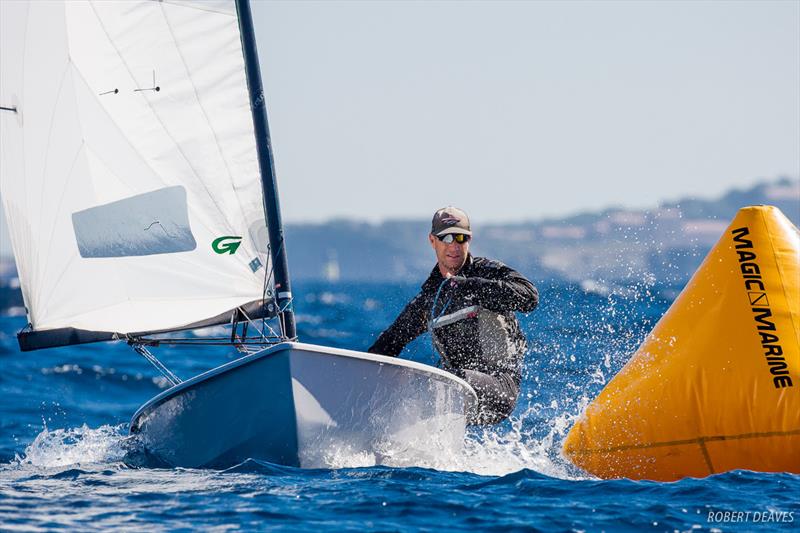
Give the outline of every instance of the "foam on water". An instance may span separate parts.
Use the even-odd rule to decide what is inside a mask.
[[[575,414],[564,412],[547,422],[547,433],[541,437],[542,430],[535,426],[542,420],[536,407],[531,407],[519,415],[511,418],[510,422],[499,426],[469,428],[461,451],[457,453],[435,453],[447,447],[437,445],[434,431],[426,431],[423,427],[415,428],[416,438],[403,438],[405,445],[397,449],[387,442],[378,455],[361,451],[355,452],[343,444],[326,454],[324,466],[328,468],[351,468],[381,465],[400,468],[419,467],[452,472],[466,472],[486,476],[502,476],[522,470],[529,470],[560,479],[585,479],[589,476],[571,465],[561,454],[561,445],[576,416]]]
[[[531,407],[519,416],[511,418],[511,427],[507,432],[492,427],[471,431],[466,439],[464,453],[456,460],[457,469],[487,476],[502,476],[524,469],[532,470],[553,477],[564,479],[582,479],[586,476],[568,463],[561,455],[561,446],[568,430],[575,418],[575,414],[564,412],[548,422],[549,428],[545,436],[539,437],[532,425],[524,423],[529,419],[540,420],[535,408]]]
[[[540,419],[536,408],[532,407],[502,426],[469,429],[461,453],[449,455],[438,455],[429,451],[438,448],[431,440],[431,432],[418,428],[418,446],[399,450],[386,447],[376,454],[350,450],[345,443],[325,455],[322,467],[333,469],[370,467],[380,465],[402,468],[417,467],[456,472],[467,472],[487,476],[501,476],[524,469],[563,479],[581,479],[586,478],[560,456],[560,448],[567,429],[571,426],[574,415],[563,412],[549,423],[549,432],[542,438],[536,436],[533,425],[526,422]],[[136,452],[137,444],[127,433],[127,424],[113,426],[105,425],[92,429],[85,424],[77,428],[55,429],[44,428],[26,448],[23,456],[16,459],[17,465],[59,469],[72,466],[112,464],[126,461]]]
[[[47,468],[57,468],[75,465],[112,463],[122,461],[130,451],[129,440],[127,434],[127,426],[123,424],[116,426],[104,425],[95,429],[90,428],[85,424],[76,428],[50,430],[46,427],[39,433],[31,444],[27,446],[22,457],[17,457],[16,462],[21,465],[28,465]]]

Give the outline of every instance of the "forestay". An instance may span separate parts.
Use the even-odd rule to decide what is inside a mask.
[[[247,303],[262,300],[269,266],[263,198],[235,4],[231,1],[128,0],[112,1],[0,2],[0,105],[16,111],[0,110],[0,156],[1,190],[30,324],[35,331],[64,328],[123,333],[178,329],[222,315]]]

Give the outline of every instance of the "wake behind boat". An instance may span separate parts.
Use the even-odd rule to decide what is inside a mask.
[[[290,278],[252,20],[248,0],[203,2],[191,0],[97,2],[89,1],[0,2],[0,167],[3,199],[29,323],[18,337],[23,351],[101,341],[124,340],[159,369],[174,386],[144,405],[134,416],[130,428],[160,465],[221,468],[251,458],[299,466],[323,466],[326,455],[344,448],[381,459],[416,453],[452,453],[463,444],[467,413],[476,400],[474,391],[464,381],[432,367],[363,353],[297,343]],[[182,382],[149,349],[164,344],[210,344],[243,352],[244,357]],[[182,331],[229,323],[231,336],[218,338],[180,337]]]

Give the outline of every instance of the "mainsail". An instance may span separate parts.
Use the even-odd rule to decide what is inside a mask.
[[[146,332],[175,330],[213,322],[227,322],[232,311],[247,305],[257,314],[263,314],[272,289],[265,285],[270,270],[263,194],[236,6],[233,0],[128,0],[111,2],[73,1],[0,2],[0,132],[0,187],[31,331],[50,338],[33,344],[40,347]]]

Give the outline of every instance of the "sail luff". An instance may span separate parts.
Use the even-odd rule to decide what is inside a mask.
[[[290,339],[296,338],[296,328],[292,305],[292,295],[285,241],[283,231],[272,149],[267,116],[266,106],[255,39],[254,28],[249,0],[236,0],[237,9],[251,108],[253,117],[262,183],[274,272],[276,295],[278,306],[281,311],[283,334]]]

